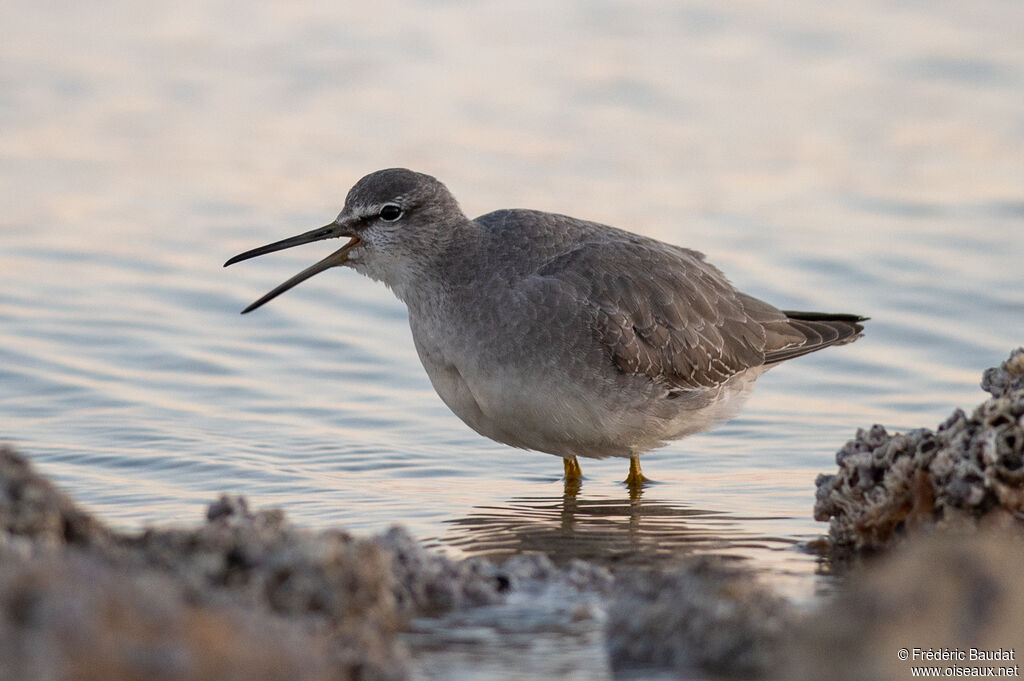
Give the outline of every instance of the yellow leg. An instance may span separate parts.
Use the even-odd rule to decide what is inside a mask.
[[[579,481],[582,477],[582,472],[581,467],[576,457],[572,457],[563,459],[564,465],[564,474],[566,482],[574,482]]]
[[[574,500],[581,489],[582,481],[582,469],[577,459],[574,455],[573,457],[564,459],[564,499]]]
[[[632,454],[630,458],[630,463],[629,472],[624,483],[632,490],[638,489],[642,488],[643,484],[650,481],[642,473],[640,462],[638,454]]]

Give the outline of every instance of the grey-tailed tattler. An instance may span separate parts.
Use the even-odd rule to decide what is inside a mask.
[[[455,414],[478,433],[507,445],[562,456],[566,480],[578,481],[582,473],[577,457],[630,457],[627,483],[633,491],[645,482],[638,459],[642,453],[676,439],[705,430],[736,415],[758,376],[783,361],[859,338],[865,318],[857,315],[785,311],[739,291],[700,253],[594,222],[532,210],[500,210],[469,220],[446,187],[434,177],[404,169],[386,169],[362,177],[349,192],[339,216],[326,226],[240,254],[224,265],[322,239],[347,237],[343,247],[292,277],[243,310],[250,312],[313,275],[335,266],[347,266],[388,286],[406,306],[416,350],[436,392]]]

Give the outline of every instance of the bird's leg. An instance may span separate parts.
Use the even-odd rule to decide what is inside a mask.
[[[566,482],[578,482],[582,477],[582,469],[575,455],[570,458],[564,458],[564,475]]]
[[[644,476],[641,469],[639,454],[633,453],[630,458],[630,468],[625,483],[631,492],[639,492],[645,483],[649,482],[649,479]]]
[[[567,499],[575,499],[581,487],[582,477],[582,472],[581,467],[576,457],[564,458],[564,497]]]

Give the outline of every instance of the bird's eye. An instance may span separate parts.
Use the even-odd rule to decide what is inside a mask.
[[[393,204],[387,204],[382,207],[379,213],[380,219],[390,222],[398,220],[401,216],[403,212],[400,206]]]

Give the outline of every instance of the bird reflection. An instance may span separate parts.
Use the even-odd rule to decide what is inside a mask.
[[[511,499],[503,506],[479,506],[467,517],[450,520],[451,530],[439,541],[468,555],[499,556],[528,552],[543,552],[558,564],[581,559],[611,567],[618,565],[652,565],[698,551],[725,550],[739,546],[778,544],[779,538],[760,537],[750,531],[752,518],[740,517],[718,511],[697,509],[682,504],[643,499],[639,488],[628,498],[577,498],[582,482],[567,480],[562,497],[523,497]]]

